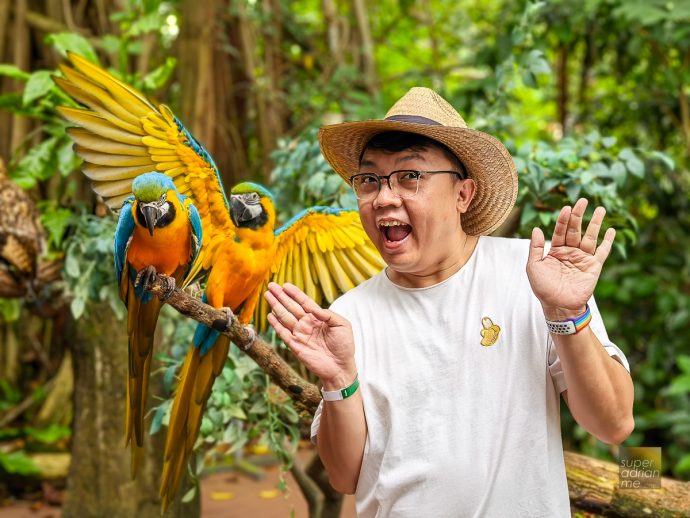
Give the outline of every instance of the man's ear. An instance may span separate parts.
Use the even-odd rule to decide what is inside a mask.
[[[462,214],[466,213],[476,193],[476,182],[472,179],[467,179],[463,180],[458,180],[459,185],[457,191],[457,196],[456,205],[459,213]]]

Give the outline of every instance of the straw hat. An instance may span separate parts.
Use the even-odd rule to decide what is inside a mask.
[[[323,155],[337,173],[349,183],[349,178],[358,172],[360,157],[365,146],[372,137],[380,133],[390,131],[402,131],[423,135],[442,143],[452,151],[464,164],[471,178],[476,182],[477,192],[466,214],[462,216],[463,229],[470,235],[488,234],[497,229],[509,214],[514,205],[518,189],[517,172],[512,158],[501,142],[489,134],[469,128],[458,112],[446,101],[429,88],[414,87],[398,100],[388,112],[384,120],[372,120],[335,124],[322,127],[318,136]]]

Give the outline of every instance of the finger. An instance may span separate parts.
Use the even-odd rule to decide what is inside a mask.
[[[572,211],[572,208],[569,206],[564,206],[561,210],[557,219],[555,226],[554,231],[551,242],[553,247],[561,246],[565,245],[565,241],[567,225]]]
[[[305,347],[286,327],[282,325],[274,315],[269,313],[267,317],[268,322],[273,326],[277,334],[290,349],[295,356],[295,357],[299,359],[301,354],[305,351]]]
[[[287,343],[293,339],[293,336],[290,330],[287,329],[277,318],[274,314],[270,313],[267,316],[267,320],[272,327],[273,327],[280,338],[283,342]]]
[[[616,232],[614,228],[609,228],[605,233],[604,238],[602,242],[596,250],[594,255],[602,264],[605,262],[609,255],[615,238]]]
[[[271,311],[275,317],[279,320],[281,324],[291,331],[297,323],[297,318],[289,312],[270,290],[264,294],[264,297],[271,307]]]
[[[579,247],[581,240],[581,231],[582,221],[588,202],[586,198],[581,198],[576,203],[572,210],[568,223],[565,241],[566,246]]]
[[[333,317],[334,313],[331,312],[322,308],[312,299],[306,295],[303,291],[293,284],[285,283],[283,286],[284,291],[303,308],[305,312],[313,314],[317,319],[327,324]]]
[[[595,253],[598,237],[606,211],[603,207],[597,207],[594,212],[593,216],[581,241],[580,245],[580,249],[587,253],[591,254]]]
[[[528,260],[528,265],[542,260],[544,252],[544,248],[545,240],[543,232],[540,228],[534,228],[532,232],[530,243],[529,253]]]
[[[269,283],[269,290],[288,311],[298,320],[305,316],[305,312],[301,305],[296,301],[277,284],[273,283]]]

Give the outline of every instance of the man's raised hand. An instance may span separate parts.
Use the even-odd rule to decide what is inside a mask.
[[[333,390],[342,388],[351,384],[356,374],[354,358],[354,341],[351,326],[347,320],[333,312],[322,308],[297,287],[288,283],[281,286],[275,283],[269,283],[268,290],[264,295],[272,310],[268,317],[268,321],[280,337],[289,347],[297,359],[301,362],[314,374],[320,378],[325,390]]]
[[[606,232],[603,240],[597,248],[598,237],[606,210],[602,207],[597,207],[585,232],[582,236],[582,221],[588,202],[584,198],[578,200],[574,207],[563,207],[556,222],[549,252],[544,257],[544,235],[540,228],[535,228],[532,233],[527,268],[528,277],[533,291],[542,304],[546,317],[551,320],[561,320],[574,317],[582,314],[589,299],[592,295],[604,263],[609,255],[615,236],[615,229],[609,228]]]

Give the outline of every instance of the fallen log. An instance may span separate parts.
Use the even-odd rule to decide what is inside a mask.
[[[690,482],[684,482],[666,478],[661,478],[661,489],[636,489],[619,487],[619,468],[617,464],[596,459],[572,452],[565,452],[566,471],[571,503],[576,509],[613,516],[667,518],[690,517]]]

